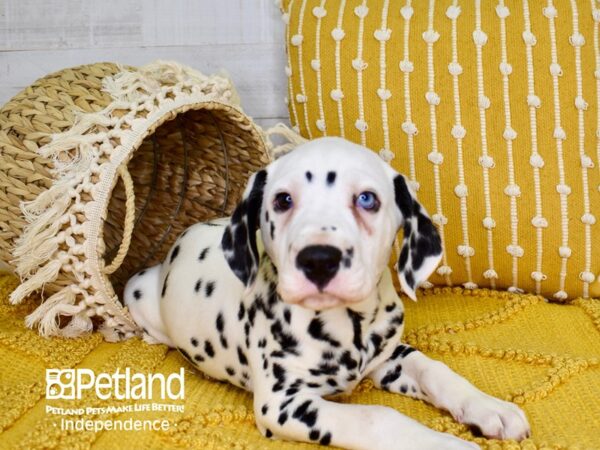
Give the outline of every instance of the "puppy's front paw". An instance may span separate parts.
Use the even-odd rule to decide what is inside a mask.
[[[460,409],[452,414],[456,420],[462,423],[475,426],[479,428],[483,435],[489,438],[522,440],[530,436],[531,433],[529,424],[524,413],[519,407],[512,403],[481,393],[480,395],[469,396],[463,403]]]

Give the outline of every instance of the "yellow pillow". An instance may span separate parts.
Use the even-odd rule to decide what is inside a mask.
[[[556,300],[600,296],[600,224],[600,114],[600,49],[599,36],[600,6],[589,0],[558,1],[488,2],[385,0],[287,0],[282,3],[287,30],[287,74],[289,78],[289,108],[292,124],[307,139],[333,134],[366,145],[410,178],[420,200],[426,206],[441,232],[445,249],[444,260],[430,281],[438,285],[499,288],[537,293]]]

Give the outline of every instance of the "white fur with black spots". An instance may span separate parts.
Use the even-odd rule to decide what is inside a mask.
[[[441,259],[440,237],[423,207],[416,201],[404,178],[367,149],[338,138],[321,138],[302,145],[253,175],[231,219],[193,225],[178,238],[163,263],[131,278],[125,290],[125,302],[137,323],[145,329],[145,339],[177,348],[188,360],[206,374],[253,392],[257,426],[266,437],[328,444],[351,449],[477,449],[477,444],[432,430],[388,407],[339,403],[323,397],[351,391],[364,377],[370,377],[378,387],[425,400],[450,412],[456,420],[478,427],[484,435],[496,438],[522,439],[529,435],[528,421],[519,407],[483,393],[445,365],[400,342],[404,323],[403,304],[395,291],[387,264],[395,235],[401,227],[405,233],[396,271],[402,288],[414,300],[416,289],[433,271]]]

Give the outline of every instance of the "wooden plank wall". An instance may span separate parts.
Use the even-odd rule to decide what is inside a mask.
[[[66,67],[101,61],[111,61],[134,65],[142,65],[156,59],[176,60],[208,74],[224,69],[232,77],[241,96],[243,108],[261,124],[267,126],[279,121],[287,121],[287,109],[283,101],[286,93],[284,28],[275,0],[0,0],[0,104],[4,103],[24,87],[46,74]]]

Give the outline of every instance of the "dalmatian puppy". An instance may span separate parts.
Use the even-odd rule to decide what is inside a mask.
[[[187,229],[174,244],[163,263],[138,273],[129,280],[124,295],[126,305],[148,340],[177,348],[190,362],[207,375],[253,392],[257,427],[268,438],[311,442],[351,449],[477,449],[478,445],[428,428],[388,407],[333,402],[329,396],[351,392],[363,378],[371,378],[378,388],[420,399],[448,411],[457,421],[477,427],[486,437],[521,440],[530,434],[526,416],[516,405],[488,396],[443,364],[400,342],[404,319],[402,303],[395,291],[387,264],[396,234],[401,227],[404,235],[396,270],[405,295],[414,300],[416,287],[430,275],[441,259],[440,237],[426,212],[411,193],[405,178],[367,149],[339,138],[320,138],[302,145],[253,175],[231,219],[196,224]]]

